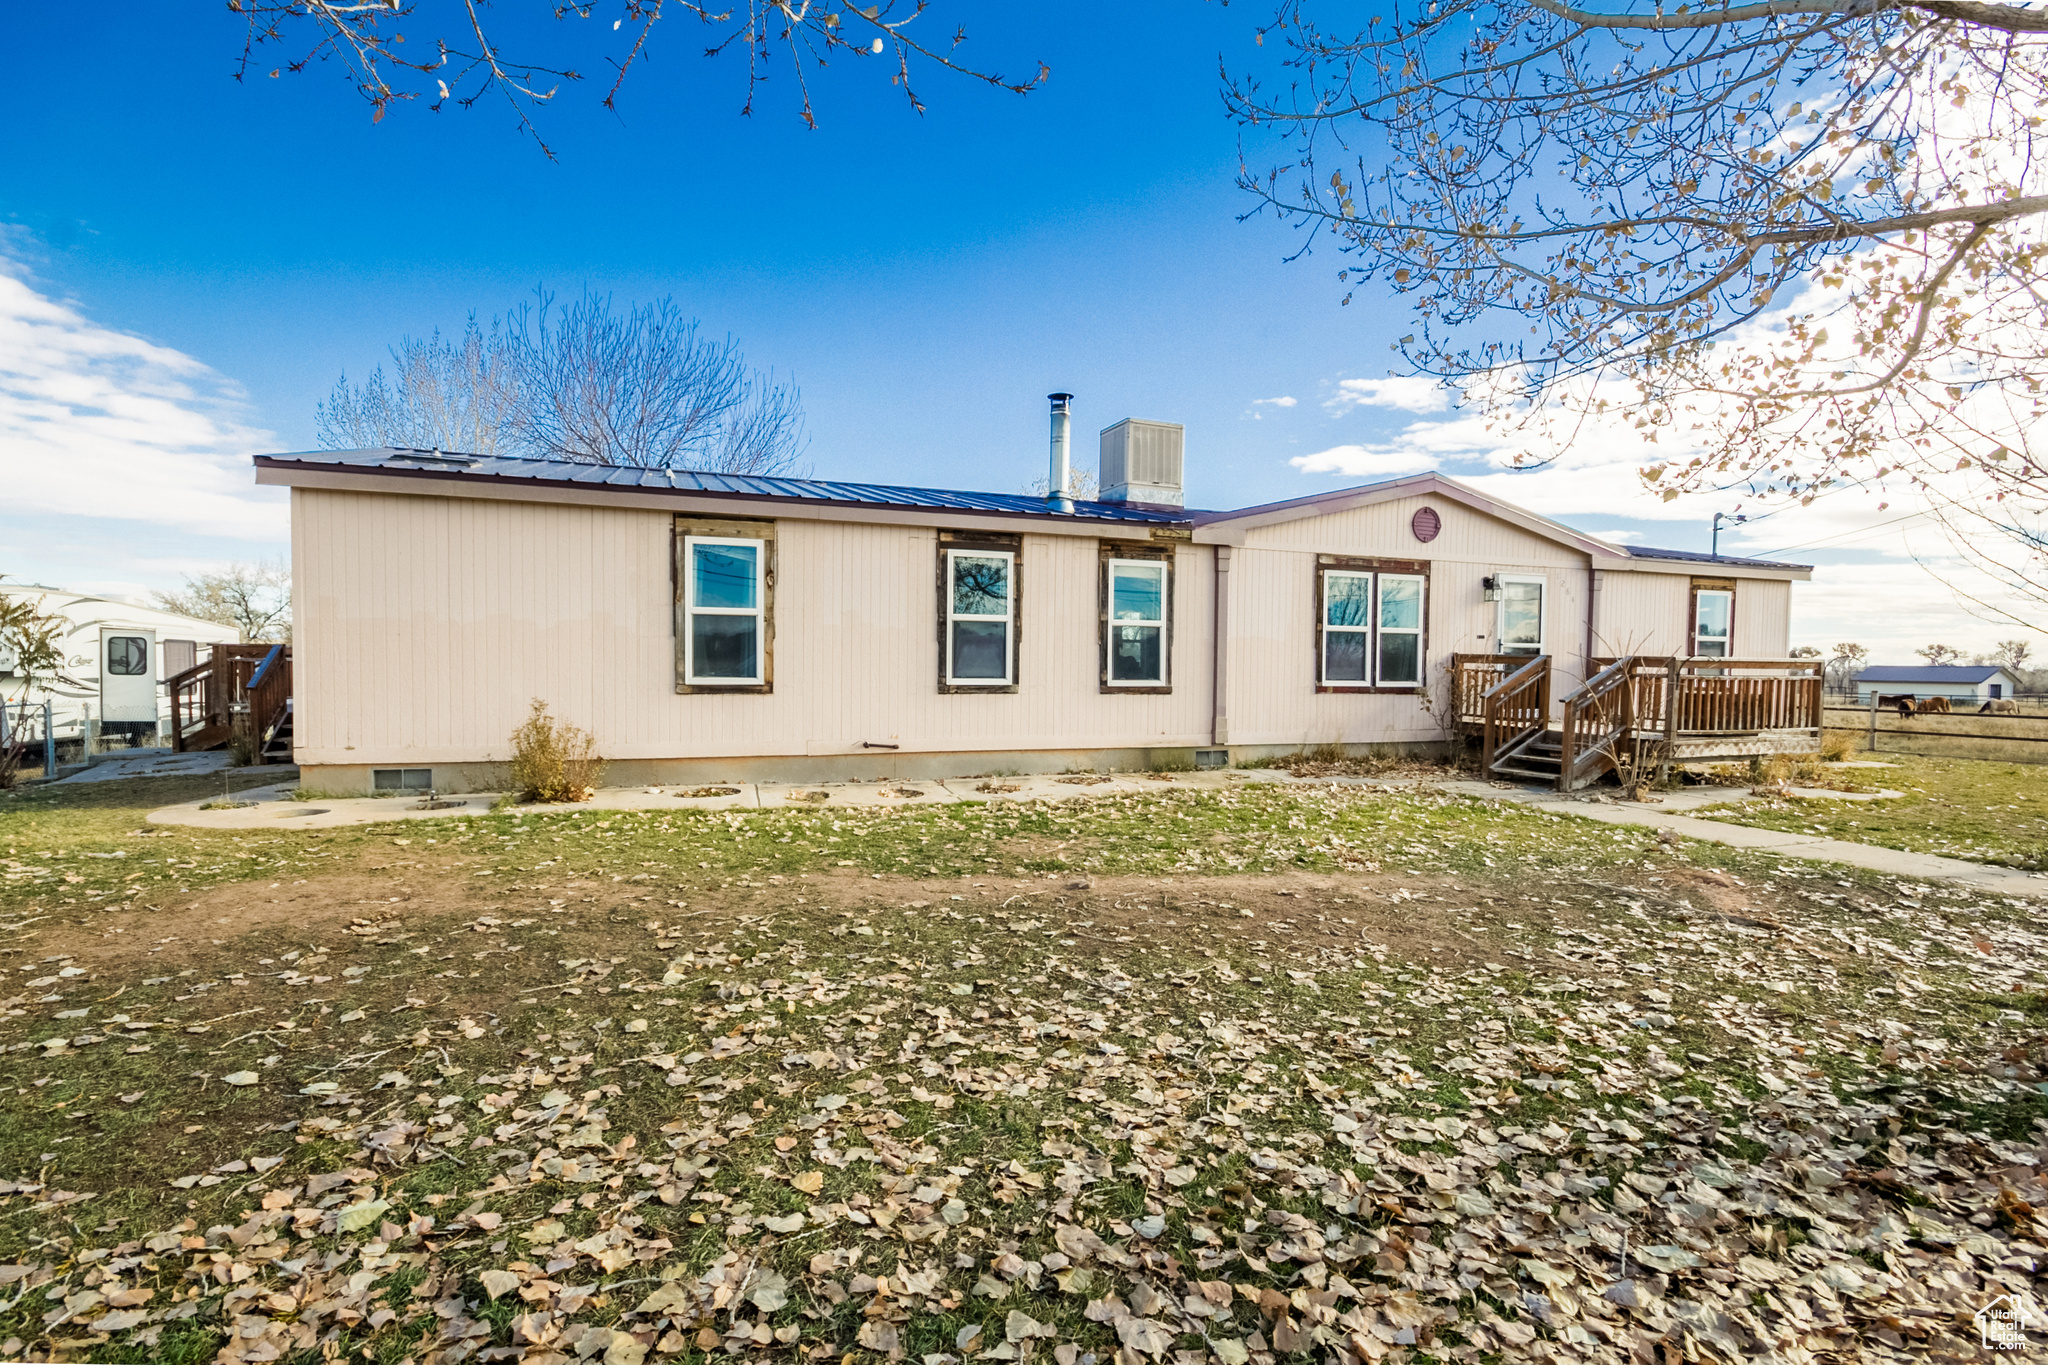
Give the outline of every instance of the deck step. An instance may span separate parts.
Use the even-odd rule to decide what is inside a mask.
[[[1555,785],[1559,775],[1555,769],[1547,772],[1521,768],[1501,763],[1492,769],[1493,776],[1497,778],[1522,779],[1547,785]]]

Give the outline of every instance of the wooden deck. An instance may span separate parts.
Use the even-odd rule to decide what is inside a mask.
[[[1547,783],[1563,791],[1578,790],[1611,773],[1638,780],[1667,773],[1671,764],[1815,752],[1820,742],[1823,682],[1819,661],[1633,657],[1591,660],[1594,675],[1552,707],[1550,656],[1458,655],[1453,659],[1454,693],[1460,730],[1481,743],[1482,769],[1488,776]]]
[[[271,643],[213,645],[208,660],[165,680],[171,713],[171,736],[175,751],[186,752],[225,748],[245,726],[256,763],[277,761],[277,737],[281,732],[285,741],[283,761],[289,761],[292,680],[290,646]]]

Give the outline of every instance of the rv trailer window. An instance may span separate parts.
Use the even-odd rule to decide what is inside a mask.
[[[1167,565],[1162,561],[1109,561],[1109,659],[1108,680],[1111,685],[1165,685],[1166,677]]]
[[[686,629],[684,633],[685,677],[689,685],[754,685],[763,682],[764,541],[759,540],[686,537],[685,548]]]
[[[106,640],[106,670],[108,674],[118,676],[140,676],[146,673],[148,665],[147,641],[145,637],[109,636]]]
[[[947,550],[946,615],[947,684],[959,686],[1006,686],[1012,682],[1014,606],[1014,555],[1006,550]]]

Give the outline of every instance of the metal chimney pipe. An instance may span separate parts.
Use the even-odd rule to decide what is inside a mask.
[[[1073,503],[1068,493],[1070,477],[1070,406],[1073,395],[1069,393],[1054,393],[1047,396],[1051,404],[1050,427],[1050,450],[1047,503],[1051,510],[1059,512],[1073,512]]]

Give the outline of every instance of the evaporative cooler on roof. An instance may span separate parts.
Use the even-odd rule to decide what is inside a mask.
[[[1126,418],[1100,433],[1099,476],[1102,500],[1176,507],[1183,506],[1184,427],[1180,424]]]

